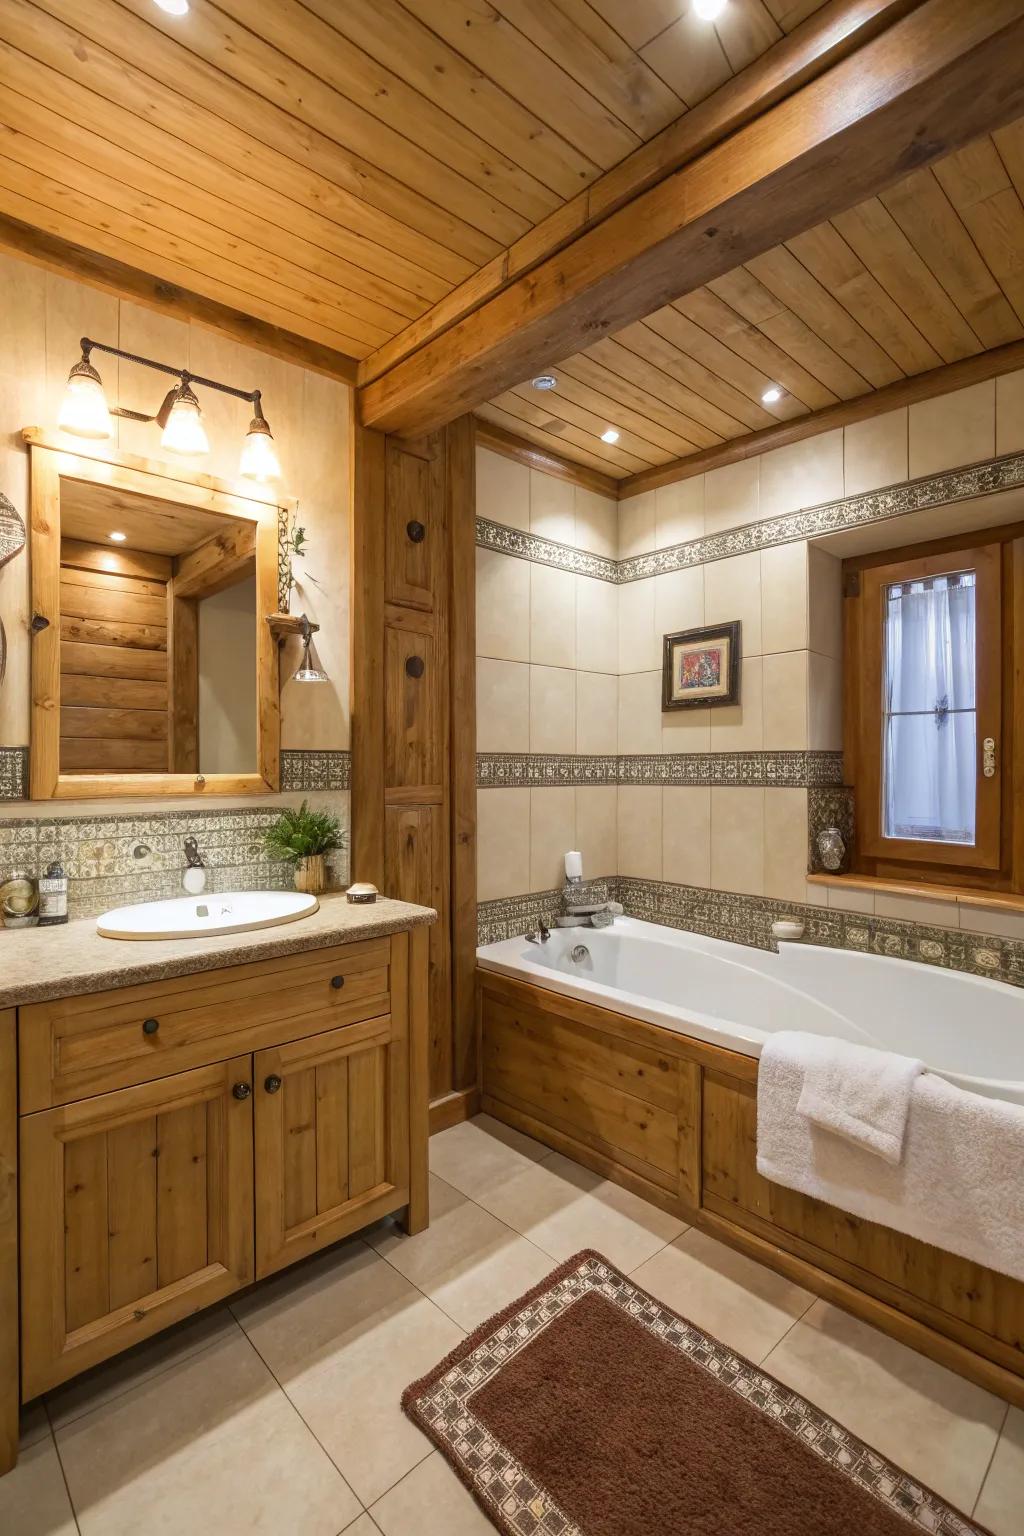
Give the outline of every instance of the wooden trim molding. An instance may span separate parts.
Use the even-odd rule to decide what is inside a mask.
[[[619,482],[584,465],[557,456],[491,422],[479,417],[474,417],[476,444],[531,468],[613,499],[619,496]]]
[[[69,275],[90,286],[137,303],[156,312],[218,332],[275,357],[350,384],[356,382],[357,364],[353,357],[154,276],[136,268],[5,215],[0,215],[0,248],[65,277]]]
[[[1024,369],[1024,341],[1016,341],[898,381],[861,396],[725,442],[717,446],[616,481],[614,494],[621,500],[689,478],[818,435],[1013,372]]]
[[[15,1009],[0,1010],[0,1475],[12,1469],[17,1461],[19,1441],[19,1315],[17,1055]]]
[[[1024,0],[992,0],[983,7],[965,7],[960,0],[926,0],[889,29],[626,205],[359,391],[363,425],[416,437],[512,387],[525,378],[792,237],[1024,111],[1024,75],[1005,66],[1008,58],[1024,46]]]

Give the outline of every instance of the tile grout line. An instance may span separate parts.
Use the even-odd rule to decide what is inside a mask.
[[[1005,1408],[998,1432],[993,1443],[992,1450],[987,1462],[979,1484],[978,1491],[971,1508],[971,1514],[972,1520],[978,1508],[1000,1444],[1006,1429],[1010,1411],[1010,1403],[1005,1401]]]
[[[81,1535],[81,1529],[78,1517],[78,1512],[71,1491],[69,1482],[54,1427],[50,1415],[48,1405],[44,1397],[43,1408],[46,1416],[49,1432],[60,1470],[76,1531]]]

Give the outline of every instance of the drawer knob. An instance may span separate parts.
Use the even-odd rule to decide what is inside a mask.
[[[249,1097],[251,1093],[251,1085],[246,1082],[238,1082],[233,1086],[232,1091],[233,1096],[236,1100],[243,1101]]]
[[[343,975],[336,975],[331,978],[331,987],[336,990],[340,990],[345,985],[345,979]]]
[[[148,1036],[155,1035],[159,1029],[159,1020],[155,1018],[147,1018],[142,1025],[143,1033]]]
[[[269,1094],[274,1094],[278,1092],[282,1085],[282,1078],[276,1074],[272,1074],[267,1076],[264,1082],[265,1091]]]

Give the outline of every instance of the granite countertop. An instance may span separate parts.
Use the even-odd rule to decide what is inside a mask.
[[[128,942],[99,936],[94,916],[43,928],[0,930],[0,1007],[9,1007],[220,968],[236,964],[389,935],[413,927],[433,924],[437,915],[432,909],[389,899],[365,905],[348,903],[342,893],[321,895],[319,909],[307,917],[276,927],[211,937]]]

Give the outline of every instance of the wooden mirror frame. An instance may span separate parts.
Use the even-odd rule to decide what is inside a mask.
[[[30,528],[31,590],[32,594],[30,799],[143,798],[155,795],[204,797],[278,792],[280,781],[280,695],[277,638],[268,620],[278,609],[278,509],[294,511],[294,503],[278,499],[267,501],[238,491],[231,483],[189,469],[84,444],[70,451],[60,438],[28,427],[22,433],[31,454]],[[237,774],[147,773],[66,774],[60,771],[60,643],[61,481],[66,479],[91,482],[239,520],[255,523],[257,634],[257,771]]]

